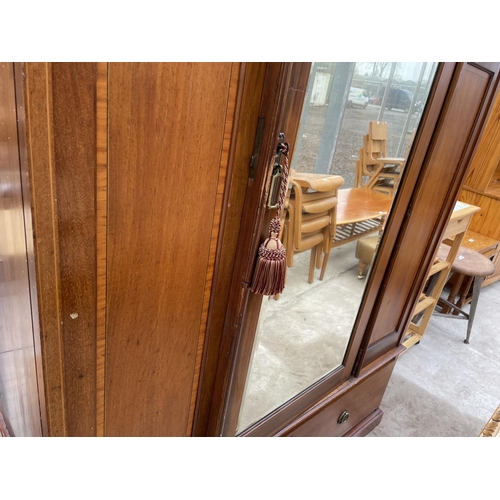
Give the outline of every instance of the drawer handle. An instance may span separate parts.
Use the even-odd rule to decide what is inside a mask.
[[[343,411],[339,417],[337,421],[338,424],[342,424],[342,423],[346,422],[350,415],[348,411]]]

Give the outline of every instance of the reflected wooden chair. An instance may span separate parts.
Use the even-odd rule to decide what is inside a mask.
[[[363,139],[363,146],[359,151],[359,156],[356,166],[356,185],[359,187],[365,187],[373,189],[389,194],[393,195],[397,189],[405,163],[406,158],[395,158],[387,157],[387,139],[388,131],[386,122],[371,121],[369,124],[369,130]]]
[[[314,281],[314,269],[321,269],[319,280],[323,280],[331,248],[331,242],[336,230],[336,210],[338,202],[338,188],[345,183],[341,176],[332,175],[327,177],[314,174],[301,174],[301,180],[292,180],[292,189],[288,204],[283,240],[287,249],[287,267],[292,267],[294,263],[294,254],[308,250],[311,250],[308,280],[309,284]]]

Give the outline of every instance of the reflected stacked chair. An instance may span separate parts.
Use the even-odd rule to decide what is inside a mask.
[[[387,157],[387,151],[386,147],[388,131],[386,122],[371,121],[369,124],[369,132],[363,137],[363,146],[359,151],[359,158],[356,163],[356,174],[355,178],[357,187],[365,187],[374,189],[389,194],[393,195],[397,188],[402,172],[405,161],[405,158],[393,158]]]
[[[287,214],[285,222],[283,239],[287,250],[287,267],[293,266],[294,254],[308,250],[311,250],[308,280],[309,284],[314,281],[314,268],[321,268],[320,281],[324,278],[325,273],[331,248],[331,243],[336,231],[336,212],[338,201],[338,188],[344,184],[344,180],[341,176],[333,175],[326,179],[322,176],[313,174],[302,175],[300,181],[292,180],[292,187],[287,207]]]
[[[392,195],[396,192],[413,140],[412,135],[404,158],[388,158],[386,146],[388,131],[386,122],[370,121],[369,126],[369,133],[363,137],[363,146],[359,152],[359,158],[356,164],[356,183],[358,187],[366,187]],[[378,235],[360,239],[357,244],[355,256],[359,259],[358,270],[358,279],[365,278],[366,269],[371,263],[381,238],[382,230]]]

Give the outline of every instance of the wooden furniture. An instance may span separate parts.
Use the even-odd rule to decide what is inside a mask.
[[[494,271],[494,265],[489,259],[480,253],[461,246],[456,257],[453,262],[451,268],[451,272],[461,276],[469,277],[473,282],[473,289],[471,299],[470,311],[466,312],[459,306],[448,299],[438,298],[438,306],[443,304],[460,315],[451,315],[452,318],[468,319],[468,323],[465,343],[469,345],[470,336],[477,306],[482,285],[486,277],[491,276]],[[444,261],[449,253],[450,247],[443,243],[438,250],[437,258]],[[441,310],[440,316],[449,316]]]
[[[311,67],[304,63],[24,63],[17,82],[26,98],[26,146],[19,156],[25,163],[31,200],[35,238],[37,302],[40,313],[40,358],[43,371],[37,371],[38,383],[46,392],[35,412],[47,422],[45,436],[234,436],[262,298],[249,291],[257,250],[267,228],[265,202],[278,133],[285,130],[292,152]],[[399,343],[458,193],[498,82],[499,63],[440,63],[395,203],[343,364],[240,435],[290,435],[294,433],[350,436],[366,434],[381,419],[380,403],[398,355],[405,349]],[[196,139],[196,147],[186,148],[186,131]]]
[[[461,202],[457,202],[451,215],[444,234],[443,243],[451,243],[442,247],[441,253],[437,252],[430,270],[427,276],[428,289],[421,293],[413,313],[413,317],[408,329],[406,338],[402,345],[408,348],[421,340],[440,297],[459,250],[473,214],[479,211],[479,207],[469,205]]]
[[[500,405],[499,405],[489,420],[485,425],[479,436],[480,437],[500,437]]]
[[[339,176],[320,177],[313,174],[301,175],[299,181],[292,179],[292,190],[288,203],[288,213],[285,224],[285,230],[283,238],[286,243],[287,253],[287,266],[293,266],[293,254],[311,249],[310,263],[308,280],[311,284],[314,279],[314,267],[321,268],[320,280],[323,279],[326,268],[331,247],[331,243],[336,227],[336,210],[338,202],[338,188],[344,184],[344,179]]]
[[[359,151],[359,157],[356,163],[356,170],[355,179],[357,187],[367,187],[385,193],[393,195],[397,188],[405,162],[405,158],[391,158],[387,157],[387,122],[371,121],[369,124],[369,131],[363,138],[363,146]]]
[[[263,63],[248,64],[232,63],[42,63],[25,63],[19,74],[20,89],[29,97],[26,104],[29,179],[31,183],[37,274],[31,285],[37,285],[42,342],[38,386],[46,389],[46,406],[33,408],[48,424],[45,436],[191,436],[209,313],[217,323],[227,310],[223,293],[214,299],[212,282],[226,283],[237,251],[235,231],[219,246],[222,219],[231,227],[240,221],[259,110],[259,98],[267,65]],[[242,97],[238,92],[244,74],[251,89]],[[237,144],[231,135],[236,119],[240,128]],[[188,137],[196,137],[196,148],[185,144]],[[179,181],[189,188],[179,190]]]
[[[10,437],[5,421],[1,412],[0,413],[0,437]]]
[[[338,203],[336,211],[336,228],[332,242],[332,248],[339,246],[380,230],[391,207],[393,199],[390,195],[365,187],[338,189]],[[294,172],[293,180],[301,187],[306,188],[314,182],[319,185],[337,177],[325,174],[314,174]]]
[[[392,196],[367,188],[349,188],[339,190],[339,201],[337,209],[337,229],[332,243],[332,247],[336,247],[363,237],[378,231],[382,228],[386,217],[390,210],[393,200]]]
[[[245,429],[238,429],[238,418],[253,351],[261,304],[265,298],[247,292],[245,284],[251,281],[256,249],[266,235],[262,203],[268,184],[265,172],[279,132],[284,131],[287,137],[293,137],[286,127],[302,113],[294,107],[301,97],[307,96],[307,86],[293,76],[293,66],[269,86],[267,108],[276,106],[276,123],[269,133],[265,157],[258,165],[255,178],[248,185],[239,240],[238,260],[235,264],[228,311],[215,388],[218,400],[213,402],[209,428],[213,435],[238,436],[349,436],[366,434],[381,418],[379,404],[398,355],[406,349],[401,344],[413,311],[447,224],[485,117],[483,110],[487,109],[497,85],[496,69],[486,63],[439,65],[437,76],[432,86],[431,99],[427,102],[405,171],[405,181],[400,186],[391,215],[388,219],[377,259],[356,320],[342,364],[280,406]],[[340,220],[340,189],[337,210],[337,225]],[[283,97],[282,104],[275,105],[277,95]],[[308,72],[308,68],[298,72],[303,74]]]
[[[472,276],[467,276],[459,273],[452,269],[447,283],[444,288],[450,292],[446,299],[460,308],[469,303],[472,297],[472,286],[473,280]],[[478,252],[493,262],[500,249],[500,242],[496,240],[475,232],[469,229],[466,233],[461,244],[468,249]],[[450,312],[453,314],[458,314],[458,312],[444,303],[441,306],[441,313],[446,314]]]
[[[474,216],[470,225],[470,230],[496,241],[500,241],[500,128],[498,124],[500,120],[500,93],[497,95],[476,152],[471,162],[471,166],[462,190],[459,196],[459,200],[481,207],[481,211]],[[495,253],[490,255],[495,267],[495,273],[485,280],[483,287],[500,280],[500,255],[498,244]]]

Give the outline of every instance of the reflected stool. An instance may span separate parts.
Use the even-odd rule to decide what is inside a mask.
[[[471,331],[482,285],[486,277],[491,276],[495,270],[494,265],[491,260],[480,253],[461,246],[457,256],[454,261],[450,272],[469,277],[473,279],[472,294],[469,313],[466,312],[456,304],[443,298],[439,298],[439,303],[444,304],[461,315],[444,314],[435,312],[434,315],[439,316],[445,316],[451,318],[464,319],[468,319],[467,333],[464,343],[469,344]],[[439,258],[443,259],[448,253],[449,249],[448,245],[442,244],[437,254]]]
[[[358,279],[363,279],[365,276],[366,269],[371,263],[380,238],[379,234],[367,237],[358,240],[355,253],[355,257],[359,259],[358,268]]]

